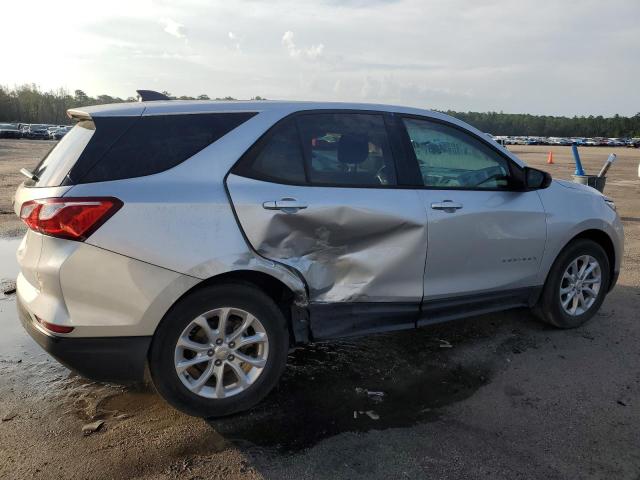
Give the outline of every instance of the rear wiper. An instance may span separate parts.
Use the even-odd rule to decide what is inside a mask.
[[[25,168],[21,168],[19,172],[28,178],[36,182],[39,181],[39,177],[34,173],[30,171]]]

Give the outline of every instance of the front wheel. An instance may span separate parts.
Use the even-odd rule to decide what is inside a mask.
[[[593,317],[600,307],[608,290],[610,282],[610,266],[608,258],[602,247],[595,242],[585,239],[580,239],[573,242],[562,251],[556,260],[550,271],[541,296],[535,311],[542,320],[559,328],[574,328],[580,326]]]
[[[154,385],[163,398],[176,408],[190,415],[202,417],[218,417],[249,409],[267,395],[277,382],[285,366],[289,339],[287,321],[275,302],[260,290],[248,284],[226,284],[204,288],[189,295],[170,310],[160,324],[154,336],[149,357],[149,368]]]

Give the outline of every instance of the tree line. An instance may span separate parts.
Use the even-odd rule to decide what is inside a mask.
[[[575,137],[640,137],[640,113],[630,117],[616,115],[612,117],[594,116],[577,116],[571,117],[522,114],[512,114],[493,112],[466,112],[446,111],[445,113],[460,119],[474,126],[480,130],[495,135]],[[89,96],[83,90],[75,90],[72,94],[64,89],[42,92],[35,83],[11,88],[0,86],[0,122],[44,123],[51,124],[66,124],[70,122],[66,114],[67,109],[91,105],[137,101],[136,97],[121,98],[108,95]],[[186,96],[174,96],[165,91],[163,93],[171,98],[185,100],[212,100],[208,95],[203,94],[196,97]],[[235,100],[232,96],[212,99],[215,100]],[[264,100],[259,95],[252,100]]]
[[[631,117],[616,115],[612,117],[594,116],[576,116],[572,117],[556,116],[544,116],[525,114],[509,114],[493,112],[464,112],[446,111],[445,113],[471,124],[480,130],[495,135],[526,136],[567,137],[598,137],[623,138],[640,137],[640,112]]]

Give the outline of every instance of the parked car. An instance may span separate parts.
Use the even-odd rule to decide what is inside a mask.
[[[623,228],[612,201],[591,187],[560,180],[530,166],[470,125],[441,113],[411,108],[343,103],[158,101],[80,108],[68,111],[79,122],[40,163],[15,193],[15,211],[29,228],[18,250],[17,304],[23,326],[40,345],[67,366],[88,377],[112,381],[141,380],[146,365],[157,391],[173,406],[191,415],[215,418],[255,406],[277,383],[291,347],[308,342],[423,326],[472,315],[519,307],[531,307],[542,320],[558,328],[578,327],[595,315],[617,278],[623,251]]]
[[[17,126],[17,125],[9,123],[0,123],[0,138],[21,138],[21,133]]]
[[[22,136],[23,138],[34,139],[49,139],[48,130],[47,132],[48,125],[36,124],[31,124],[23,127]]]
[[[72,126],[61,126],[63,127],[58,127],[54,130],[49,133],[49,135],[50,139],[55,140],[59,140],[62,138],[71,130]]]

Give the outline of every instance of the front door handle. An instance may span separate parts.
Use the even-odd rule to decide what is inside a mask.
[[[431,203],[431,208],[435,210],[443,210],[449,213],[452,213],[459,209],[463,208],[463,204],[449,200],[445,200],[441,202]]]
[[[280,210],[294,212],[298,210],[307,208],[309,206],[293,198],[283,198],[276,201],[267,201],[263,203],[263,208],[269,210]]]

